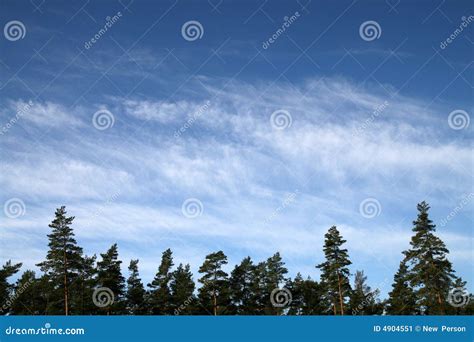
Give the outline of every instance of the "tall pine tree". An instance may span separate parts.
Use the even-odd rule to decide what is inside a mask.
[[[121,263],[123,262],[118,259],[118,248],[116,242],[108,249],[106,253],[100,254],[102,259],[102,260],[97,263],[97,268],[98,272],[97,281],[99,287],[104,287],[112,291],[114,299],[113,303],[104,307],[107,314],[122,314],[125,310],[124,300],[125,290],[125,279],[121,272]]]
[[[127,310],[129,314],[136,315],[142,315],[146,313],[145,297],[146,293],[142,282],[139,276],[138,265],[139,259],[135,260],[131,260],[128,269],[130,274],[127,280],[127,291],[126,295],[127,303]]]
[[[335,315],[339,314],[344,316],[346,305],[346,298],[350,295],[351,289],[349,281],[350,272],[347,266],[351,264],[349,258],[347,249],[342,248],[342,246],[346,241],[342,237],[336,227],[337,226],[332,226],[325,235],[325,243],[323,249],[325,255],[326,261],[316,266],[316,267],[321,269],[321,280],[325,293],[324,297]]]
[[[394,282],[392,285],[392,290],[389,294],[389,298],[387,302],[386,310],[387,314],[392,315],[413,315],[417,313],[416,297],[414,292],[410,285],[409,280],[408,268],[404,259],[400,264],[397,272],[394,277]]]
[[[202,285],[199,291],[199,299],[206,311],[210,312],[214,315],[223,314],[229,302],[228,274],[222,270],[222,266],[228,263],[227,258],[221,250],[220,251],[207,255],[205,260],[199,269],[199,273],[204,275],[198,280]]]
[[[172,274],[172,278],[170,283],[171,297],[171,303],[173,311],[175,315],[188,315],[194,313],[197,305],[197,301],[194,294],[195,284],[192,278],[192,274],[190,270],[190,265],[186,264],[183,268],[183,264],[179,264],[176,270]]]
[[[163,252],[160,266],[152,282],[147,286],[151,288],[149,296],[149,300],[151,309],[153,314],[158,315],[165,315],[172,314],[171,301],[171,295],[169,285],[171,280],[172,274],[171,269],[173,265],[172,251],[169,249]]]
[[[250,257],[246,257],[242,262],[233,269],[229,280],[230,294],[230,301],[231,301],[229,313],[233,314],[244,315],[253,314],[252,285],[255,267]]]
[[[74,237],[74,233],[71,227],[74,217],[67,217],[65,205],[55,211],[55,218],[49,226],[53,231],[48,235],[49,241],[49,250],[47,253],[46,260],[37,265],[46,275],[54,291],[52,304],[53,306],[52,311],[57,314],[62,312],[66,315],[69,314],[71,298],[70,297],[70,287],[72,283],[78,279],[81,267],[82,259],[82,248],[78,246]]]
[[[410,265],[409,273],[409,277],[411,285],[415,290],[417,303],[421,308],[423,314],[444,314],[446,310],[446,299],[449,292],[455,279],[454,273],[451,262],[446,258],[449,251],[442,240],[435,235],[435,226],[429,217],[428,212],[431,207],[424,201],[417,205],[418,215],[417,219],[413,222],[414,226],[413,229],[414,235],[410,241],[411,248],[404,252],[406,258]]]

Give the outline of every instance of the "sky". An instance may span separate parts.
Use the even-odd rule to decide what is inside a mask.
[[[175,263],[191,263],[195,281],[200,275],[196,272],[207,254],[223,249],[229,259],[228,272],[247,255],[260,262],[279,250],[292,278],[299,272],[318,280],[325,232],[334,224],[342,232],[352,263],[350,271],[364,270],[370,286],[377,287],[386,295],[410,238],[417,203],[427,200],[439,236],[446,242],[457,275],[468,281],[468,288],[473,291],[473,122],[473,7],[470,1],[318,1],[312,0],[285,1],[102,1],[0,0],[0,74],[0,217],[0,261],[23,262],[22,270],[31,269],[46,256],[48,227],[56,208],[65,204],[69,215],[76,216],[73,226],[78,242],[88,255],[103,253],[116,242],[125,271],[130,259],[138,258],[141,275],[145,283],[152,281],[164,249],[173,249]]]

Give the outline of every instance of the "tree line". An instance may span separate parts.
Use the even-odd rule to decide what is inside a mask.
[[[449,252],[442,240],[435,235],[435,226],[428,216],[429,206],[425,201],[417,205],[418,215],[413,224],[413,233],[409,249],[403,252],[403,258],[395,275],[389,297],[382,301],[379,290],[370,288],[363,271],[355,271],[353,284],[349,267],[351,263],[348,250],[344,248],[345,241],[335,225],[325,233],[324,249],[325,260],[316,266],[321,272],[320,281],[304,277],[299,273],[292,279],[287,276],[288,271],[279,252],[264,261],[254,262],[250,257],[246,257],[228,273],[222,269],[229,261],[223,251],[208,254],[199,269],[198,289],[195,283],[189,264],[179,264],[174,269],[173,254],[170,248],[164,251],[156,274],[151,282],[145,286],[139,275],[138,260],[131,260],[128,266],[128,279],[122,273],[117,244],[113,244],[100,258],[84,255],[83,250],[77,243],[72,226],[74,216],[68,216],[64,205],[56,210],[54,220],[50,223],[49,248],[45,260],[37,264],[42,273],[38,276],[34,270],[26,270],[13,284],[7,280],[19,271],[23,264],[7,261],[0,270],[0,313],[8,315],[383,315],[439,315],[474,314],[474,303],[466,289],[466,282],[457,277],[447,256]]]

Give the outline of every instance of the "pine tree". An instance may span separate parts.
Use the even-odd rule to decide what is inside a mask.
[[[171,297],[169,285],[172,276],[171,269],[173,265],[172,251],[169,249],[163,252],[160,266],[152,282],[147,286],[151,288],[149,301],[151,308],[153,314],[158,315],[165,315],[172,314],[171,301]]]
[[[346,242],[342,237],[336,227],[337,226],[332,226],[325,235],[325,242],[323,250],[325,255],[326,261],[316,266],[316,267],[321,269],[321,281],[326,293],[324,297],[331,307],[334,315],[340,314],[344,316],[346,303],[346,299],[349,295],[351,290],[349,279],[350,272],[347,266],[351,264],[347,250],[340,247]]]
[[[139,276],[138,265],[139,259],[135,260],[131,260],[128,269],[130,273],[129,277],[127,280],[127,292],[126,296],[127,302],[127,309],[130,314],[135,315],[142,315],[146,313],[145,298],[146,292],[144,288],[143,284]]]
[[[400,264],[397,272],[394,277],[394,282],[392,286],[392,290],[389,294],[389,298],[387,302],[386,312],[390,315],[413,315],[417,313],[417,309],[416,300],[415,294],[409,283],[408,267],[404,259]]]
[[[73,300],[73,305],[81,315],[88,314],[98,313],[98,309],[93,300],[93,295],[94,289],[97,284],[95,279],[97,272],[95,265],[96,260],[96,256],[94,254],[92,257],[84,256],[82,259],[78,277],[78,279],[73,285],[74,291],[76,295],[72,298]]]
[[[446,258],[449,251],[442,240],[434,235],[436,226],[433,224],[428,215],[429,205],[423,201],[417,205],[418,212],[418,216],[414,223],[413,232],[415,233],[410,242],[411,248],[403,253],[410,264],[409,277],[411,286],[415,289],[415,294],[417,299],[417,303],[421,308],[424,314],[445,314],[445,299],[455,279],[454,273],[451,262]]]
[[[252,314],[254,309],[252,306],[252,285],[255,267],[250,257],[246,257],[239,265],[236,265],[232,272],[229,280],[230,296],[230,300],[229,313],[233,314],[244,315]]]
[[[322,293],[321,286],[309,277],[307,279],[303,279],[302,275],[298,272],[294,280],[289,279],[285,287],[290,290],[293,299],[289,305],[288,315],[323,315],[324,309],[321,299]]]
[[[252,315],[264,315],[268,300],[270,295],[265,289],[266,273],[267,269],[266,262],[260,262],[254,266],[252,273],[250,292],[251,294],[250,304],[249,305],[252,309]]]
[[[113,303],[104,307],[107,314],[120,314],[124,312],[124,300],[123,302],[125,291],[125,279],[121,272],[121,265],[122,261],[118,260],[118,250],[116,242],[109,248],[107,252],[101,255],[102,260],[97,263],[98,276],[97,279],[98,286],[102,288],[106,288],[113,293]]]
[[[16,315],[45,315],[46,303],[42,294],[40,285],[40,281],[36,279],[35,272],[27,269],[17,281],[15,287],[15,291],[11,305],[11,314]]]
[[[0,304],[2,305],[0,308],[0,314],[5,314],[10,311],[11,303],[11,298],[14,286],[8,282],[8,278],[9,278],[18,272],[22,265],[22,263],[14,264],[11,263],[11,260],[8,260],[2,267],[0,270]]]
[[[72,283],[78,279],[82,261],[82,248],[78,246],[74,237],[74,233],[71,227],[74,217],[66,217],[68,216],[64,205],[56,210],[55,214],[55,218],[49,226],[53,231],[48,235],[49,241],[49,250],[45,260],[37,265],[45,273],[53,288],[53,292],[62,292],[53,295],[55,298],[52,304],[54,313],[61,313],[60,307],[55,307],[59,304],[62,304],[64,314],[68,316],[70,308],[70,287]]]
[[[194,310],[197,304],[197,300],[194,295],[195,286],[190,269],[190,265],[186,264],[183,268],[183,264],[179,264],[176,270],[172,274],[172,278],[170,283],[171,297],[171,303],[174,315],[187,315],[191,314],[197,310]]]
[[[222,266],[228,263],[227,258],[221,250],[220,251],[207,255],[203,264],[199,269],[199,273],[204,274],[199,280],[199,282],[204,285],[199,289],[199,299],[204,308],[214,315],[217,315],[223,313],[229,302],[228,274],[222,270]]]
[[[279,252],[277,252],[271,257],[267,259],[266,263],[266,267],[264,281],[264,294],[266,297],[266,314],[275,315],[280,315],[284,308],[274,306],[272,302],[272,292],[277,290],[282,286],[280,285],[286,281],[285,275],[288,271],[285,267]]]
[[[368,315],[383,314],[383,306],[378,299],[379,291],[378,289],[373,290],[366,284],[367,277],[365,276],[363,271],[356,271],[355,275],[354,286],[353,290],[351,291],[349,304],[350,310],[352,315]]]

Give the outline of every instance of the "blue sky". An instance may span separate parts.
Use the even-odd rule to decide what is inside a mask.
[[[3,34],[0,38],[0,130],[1,156],[0,199],[2,206],[0,260],[24,261],[24,269],[31,268],[46,255],[48,226],[56,207],[66,204],[69,214],[77,216],[74,225],[77,239],[88,254],[103,252],[115,241],[125,265],[132,258],[139,258],[143,281],[150,281],[158,266],[162,251],[170,246],[174,250],[175,262],[191,262],[195,275],[206,254],[221,249],[229,256],[229,269],[247,255],[259,261],[280,250],[290,272],[319,277],[314,265],[322,261],[323,235],[331,225],[337,225],[345,238],[353,264],[350,271],[364,269],[372,286],[381,288],[384,295],[388,291],[404,249],[408,247],[417,202],[429,201],[432,217],[451,252],[450,257],[458,274],[473,284],[473,217],[472,92],[473,86],[472,45],[472,4],[467,1],[216,1],[68,1],[1,1],[0,15]]]

